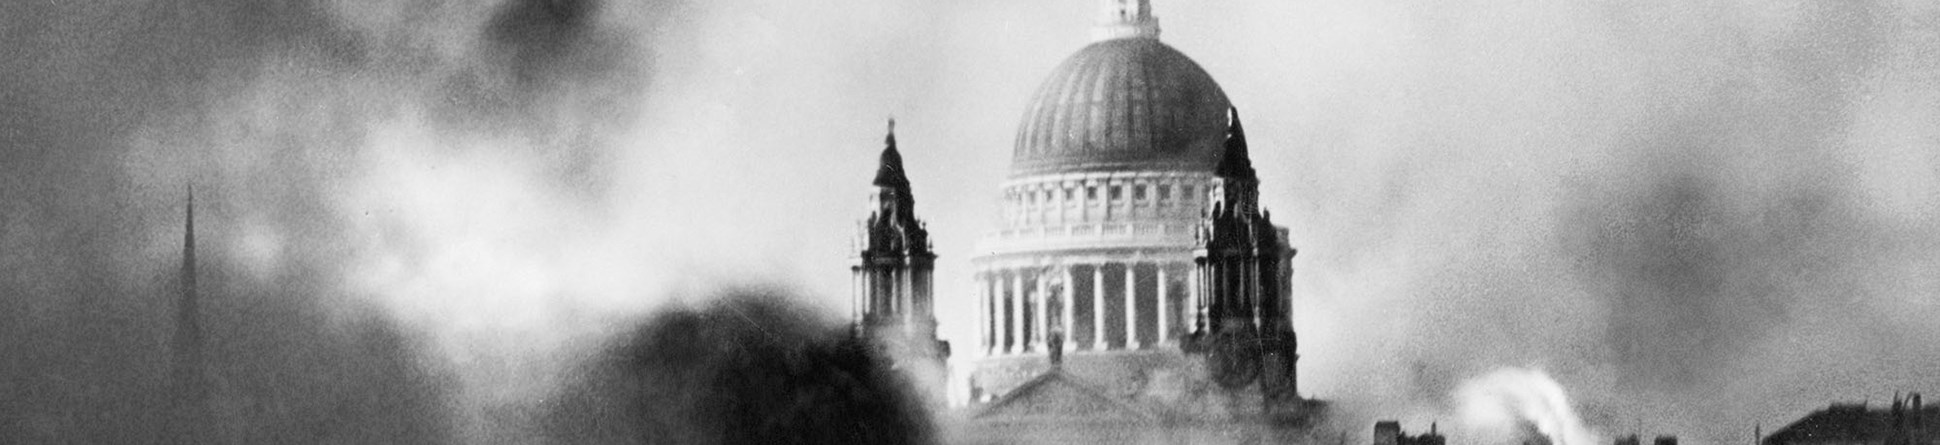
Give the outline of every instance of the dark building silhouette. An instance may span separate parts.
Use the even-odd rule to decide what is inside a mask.
[[[1813,412],[1759,439],[1760,445],[1931,445],[1940,440],[1940,435],[1930,426],[1940,421],[1940,407],[1925,406],[1920,394],[1913,393],[1904,398],[1895,395],[1887,410],[1869,409],[1865,403],[1851,404],[1835,403],[1825,409]]]
[[[857,239],[857,258],[852,268],[854,281],[853,316],[856,331],[886,351],[897,367],[907,372],[926,389],[930,401],[940,407],[945,401],[946,361],[950,353],[948,343],[937,339],[932,286],[935,254],[932,250],[925,224],[914,215],[914,201],[894,135],[894,123],[891,119],[870,195],[870,214],[861,222]]]
[[[1446,445],[1446,438],[1438,433],[1437,425],[1432,423],[1428,432],[1413,436],[1408,435],[1402,430],[1399,421],[1381,421],[1375,422],[1372,445]]]
[[[168,401],[162,438],[164,443],[179,444],[201,444],[214,443],[217,439],[211,405],[211,381],[205,359],[205,345],[201,326],[195,250],[194,197],[192,186],[188,192],[185,214],[184,237],[179,293],[175,302],[175,326],[170,341],[170,370],[167,395]]]
[[[1616,437],[1613,441],[1614,445],[1642,445],[1641,436],[1637,434],[1631,434]],[[1677,436],[1671,435],[1661,435],[1653,437],[1652,445],[1677,445],[1678,441]]]
[[[1272,225],[1270,214],[1261,210],[1258,203],[1258,179],[1252,167],[1244,133],[1237,110],[1230,111],[1230,120],[1221,160],[1215,170],[1206,214],[1197,234],[1199,247],[1193,252],[1201,295],[1209,296],[1199,301],[1194,330],[1183,346],[1185,351],[1206,357],[1211,377],[1226,389],[1257,385],[1262,395],[1273,401],[1297,399],[1296,372],[1297,344],[1291,322],[1290,265],[1295,250],[1286,244],[1286,229]],[[1298,404],[1268,403],[1268,409],[1297,408]]]

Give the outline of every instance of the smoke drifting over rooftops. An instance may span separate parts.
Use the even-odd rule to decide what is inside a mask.
[[[738,291],[700,309],[674,309],[655,315],[602,350],[571,380],[549,406],[546,427],[551,439],[560,443],[807,444],[932,444],[936,433],[929,411],[911,383],[874,345],[851,333],[847,323],[821,317],[790,297],[763,292]]]
[[[0,419],[0,441],[124,442],[152,430],[161,381],[184,184],[196,184],[205,314],[220,420],[243,442],[520,443],[541,435],[540,399],[576,381],[569,371],[658,307],[737,282],[788,283],[819,311],[845,313],[847,247],[888,113],[894,114],[910,180],[939,250],[939,317],[954,340],[973,336],[967,261],[991,214],[1025,100],[1056,63],[1088,42],[1093,2],[762,2],[97,0],[0,4],[0,268]],[[1876,397],[1938,381],[1940,206],[1940,9],[1923,2],[1400,2],[1329,0],[1208,5],[1158,0],[1166,41],[1202,65],[1246,114],[1265,206],[1292,231],[1303,387],[1349,410],[1421,424],[1455,411],[1458,383],[1502,366],[1538,366],[1562,385],[1590,426],[1638,424],[1694,442],[1732,442],[1755,421],[1774,425],[1835,399]]]

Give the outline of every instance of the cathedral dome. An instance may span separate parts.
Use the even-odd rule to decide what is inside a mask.
[[[1229,100],[1207,72],[1188,57],[1153,37],[1117,38],[1095,42],[1069,57],[1046,79],[1028,105],[1018,132],[1011,169],[1013,176],[1055,173],[1137,170],[1210,171],[1217,162],[1225,130]]]

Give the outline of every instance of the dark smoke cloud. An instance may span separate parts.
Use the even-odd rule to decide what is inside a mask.
[[[184,186],[196,184],[204,318],[218,421],[225,437],[237,443],[475,443],[485,436],[466,419],[466,373],[442,358],[443,339],[383,306],[385,298],[357,284],[358,265],[370,263],[372,238],[409,242],[418,234],[365,206],[346,206],[345,192],[368,180],[373,155],[406,151],[437,159],[474,153],[512,153],[536,172],[527,182],[573,200],[593,196],[604,137],[626,119],[649,71],[631,31],[606,18],[610,11],[635,12],[594,1],[420,2],[165,0],[158,1],[10,2],[0,6],[0,27],[9,43],[0,54],[0,227],[0,358],[0,443],[141,443],[158,431],[162,402]],[[377,130],[398,121],[425,122],[407,142]]]
[[[768,292],[744,292],[720,298],[700,309],[672,309],[655,315],[599,352],[553,404],[549,426],[554,440],[566,443],[794,444],[852,443],[857,444],[933,444],[936,432],[924,403],[903,374],[890,368],[889,358],[852,334],[845,324],[823,319],[796,298]]]

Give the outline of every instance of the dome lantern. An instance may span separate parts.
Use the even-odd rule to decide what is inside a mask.
[[[1160,30],[1158,20],[1151,15],[1151,8],[1149,0],[1100,0],[1102,4],[1101,14],[1096,25],[1091,32],[1095,42],[1122,38],[1144,38],[1157,39]]]

